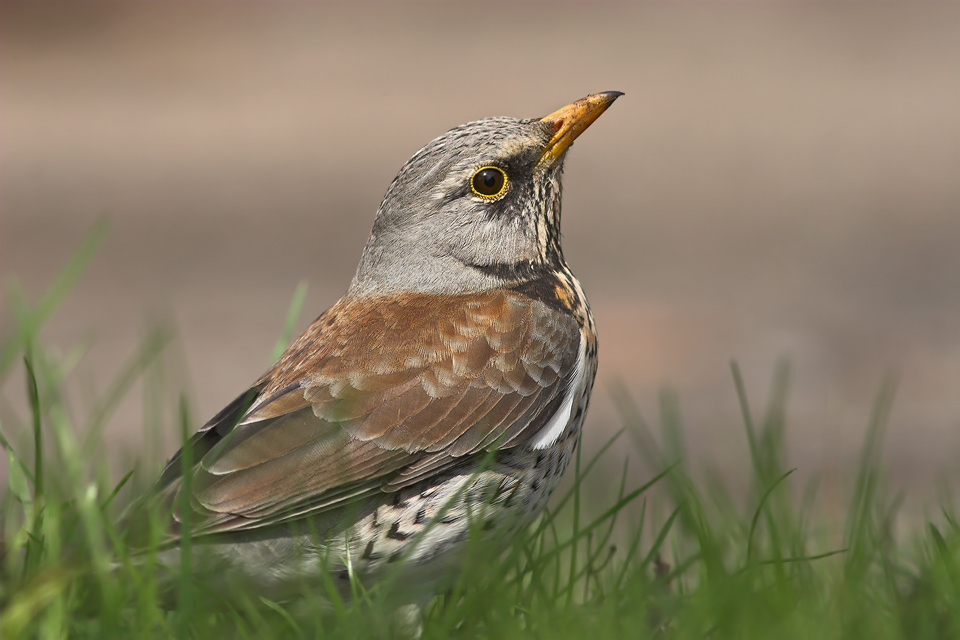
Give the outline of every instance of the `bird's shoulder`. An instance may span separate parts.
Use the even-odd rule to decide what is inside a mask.
[[[576,312],[576,295],[557,277],[538,278],[523,287],[496,289],[466,294],[405,294],[359,298],[344,297],[316,319],[259,380],[259,405],[293,387],[339,386],[365,378],[390,387],[411,375],[423,375],[439,398],[464,379],[481,375],[485,368],[503,368],[513,361],[503,356],[512,353],[525,362],[559,370],[563,368],[563,360],[576,356],[578,334],[582,324]]]

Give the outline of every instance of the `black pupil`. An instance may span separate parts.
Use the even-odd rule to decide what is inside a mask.
[[[490,168],[482,170],[475,176],[474,185],[477,191],[484,195],[496,195],[502,189],[504,181],[503,174],[498,170]]]

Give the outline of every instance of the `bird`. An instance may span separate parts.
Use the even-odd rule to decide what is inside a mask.
[[[589,95],[538,119],[488,118],[457,126],[428,143],[407,161],[386,190],[356,272],[344,295],[305,330],[258,380],[199,429],[166,464],[154,489],[167,509],[165,539],[172,554],[189,538],[229,570],[274,597],[305,576],[348,581],[351,575],[374,577],[399,564],[427,582],[456,566],[474,529],[505,540],[537,518],[570,462],[581,432],[597,369],[597,337],[593,316],[581,285],[566,264],[561,246],[561,179],[565,157],[573,142],[623,93],[611,91]]]

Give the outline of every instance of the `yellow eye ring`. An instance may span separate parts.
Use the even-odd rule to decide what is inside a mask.
[[[507,177],[504,171],[498,167],[494,166],[485,166],[478,169],[473,175],[470,182],[471,189],[478,196],[485,199],[495,199],[499,197],[506,191],[508,183]]]

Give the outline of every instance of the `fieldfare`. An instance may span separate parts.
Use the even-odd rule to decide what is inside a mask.
[[[561,176],[565,155],[574,140],[622,94],[609,92],[590,95],[539,119],[490,118],[458,126],[427,144],[406,163],[386,191],[355,276],[344,296],[317,319],[249,390],[213,417],[167,465],[159,480],[159,492],[171,509],[170,537],[173,548],[187,531],[217,557],[245,573],[266,591],[274,592],[290,580],[329,571],[346,578],[347,569],[369,575],[400,559],[403,567],[440,567],[454,563],[472,527],[506,535],[529,523],[541,511],[572,456],[583,422],[597,368],[597,340],[592,314],[580,285],[565,263],[560,242]]]

